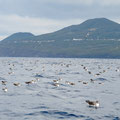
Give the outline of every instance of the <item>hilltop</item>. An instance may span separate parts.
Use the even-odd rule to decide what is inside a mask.
[[[96,18],[94,19],[90,19],[80,24],[76,25],[69,26],[57,31],[50,33],[36,36],[31,33],[16,33],[8,37],[0,42],[0,56],[6,56],[27,57],[77,57],[104,58],[120,58],[120,24],[117,23],[105,18]]]

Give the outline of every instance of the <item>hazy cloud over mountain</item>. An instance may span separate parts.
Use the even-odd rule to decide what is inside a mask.
[[[0,36],[3,37],[13,33],[14,32],[22,31],[21,32],[25,31],[27,32],[31,32],[35,34],[40,34],[57,30],[69,25],[75,24],[79,24],[83,21],[87,19],[99,17],[105,17],[119,22],[119,17],[120,7],[119,9],[120,4],[120,0],[71,0],[0,0],[0,24],[1,28],[0,32]]]

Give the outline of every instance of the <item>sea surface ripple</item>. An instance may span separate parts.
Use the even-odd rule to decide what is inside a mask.
[[[6,58],[0,58],[0,116],[0,120],[62,120],[60,119],[67,120],[120,120],[120,63],[120,59],[92,59],[58,58],[10,58],[4,57]],[[98,100],[101,106],[97,108],[91,107],[84,101],[91,100],[95,101]],[[15,86],[14,83],[20,83],[20,86]],[[4,88],[7,88],[8,92],[5,92]],[[2,81],[7,81],[3,84]]]

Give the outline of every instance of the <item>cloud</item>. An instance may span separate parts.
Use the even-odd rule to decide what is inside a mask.
[[[120,4],[120,0],[100,0],[102,1],[98,1],[101,5],[106,6],[119,6]]]
[[[18,32],[30,32],[36,35],[38,35],[51,32],[55,31],[67,26],[74,24],[79,24],[84,20],[78,19],[74,19],[62,21],[63,20],[58,20],[43,18],[38,18],[25,16],[24,18],[24,16],[14,15],[0,15],[0,16],[1,23],[0,21],[1,30],[0,28],[1,38],[3,38],[3,36],[12,34]]]
[[[52,2],[62,3],[66,4],[70,4],[75,5],[75,4],[79,5],[77,4],[89,5],[93,3],[95,1],[93,0],[75,0],[77,1],[73,0],[75,1],[71,0],[62,0],[56,1],[58,0],[52,0]]]
[[[120,0],[0,0],[0,28],[1,26],[0,32],[0,36],[4,37],[16,32],[32,32],[32,33],[37,35],[41,34],[55,31],[67,26],[74,24],[79,24],[83,21],[87,19],[105,17],[112,20],[117,20],[118,22],[120,18],[119,16],[120,10],[119,5],[120,7]]]
[[[25,16],[13,15],[0,15],[0,21],[1,19],[0,25],[2,29],[2,31],[9,33],[20,31],[23,32],[23,31],[26,32],[34,32],[36,34],[40,34],[42,33],[51,31],[54,27],[55,26],[58,24],[57,21],[49,19],[39,18],[34,18],[26,16],[24,17]]]
[[[113,17],[117,16],[117,18],[120,11],[119,5],[120,7],[120,0],[0,0],[0,14],[16,14],[20,16],[38,17],[43,18],[62,20],[67,19],[76,19],[83,18],[81,19],[87,18],[85,19],[96,17]]]
[[[70,4],[75,5],[75,4],[79,5],[77,4],[81,5],[79,4],[85,5],[89,5],[96,4],[96,3],[109,5],[111,4],[116,5],[120,4],[120,0],[0,0],[0,6],[4,5],[3,4],[7,6],[7,7],[14,6],[14,7],[15,9],[17,5],[18,7],[21,6],[21,7],[24,6],[24,7],[27,6],[25,7],[32,6],[38,6],[46,5],[50,5],[50,3],[54,3],[57,4],[55,3],[60,4]],[[45,7],[47,6],[43,6]],[[14,2],[14,5],[13,4]]]
[[[76,5],[93,5],[97,4],[106,6],[113,5],[120,5],[120,0],[51,0],[53,1],[49,0],[44,0],[44,2],[48,2],[51,3],[49,2],[53,3],[62,4],[66,4],[71,5],[69,4]],[[40,0],[40,2],[41,2],[41,1]]]
[[[58,1],[56,0],[52,0],[52,1],[61,3],[70,4],[74,4],[72,5],[76,4],[79,5],[77,4],[81,5],[79,4],[88,5],[94,5],[92,4],[96,5],[95,4],[105,5],[109,6],[107,5],[118,5],[119,4],[120,6],[120,0],[75,0],[77,1],[73,0],[75,1],[71,0],[62,0]]]

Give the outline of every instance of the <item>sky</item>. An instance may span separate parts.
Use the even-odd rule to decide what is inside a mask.
[[[38,35],[56,31],[57,30],[61,29],[70,25],[79,24],[88,19],[99,18],[107,18],[119,23],[120,23],[120,0],[0,0],[0,40],[1,40],[10,35],[17,32],[30,32],[34,34],[34,35]]]

